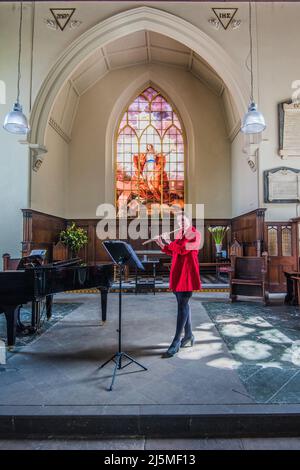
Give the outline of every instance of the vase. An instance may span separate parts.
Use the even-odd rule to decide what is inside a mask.
[[[215,244],[216,248],[216,251],[217,253],[221,253],[222,249],[222,243],[218,244],[218,243]]]
[[[69,251],[70,257],[71,259],[78,258],[78,253],[79,253],[77,249],[77,251],[75,250],[70,249]]]

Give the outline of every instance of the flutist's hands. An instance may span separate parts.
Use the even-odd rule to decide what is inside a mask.
[[[161,236],[161,238],[166,245],[167,243],[167,245],[171,243],[171,241],[170,237],[169,232],[165,232],[167,233],[163,233]]]

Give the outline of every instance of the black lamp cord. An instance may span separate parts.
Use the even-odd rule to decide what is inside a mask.
[[[250,97],[252,103],[254,101],[253,94],[253,47],[252,28],[252,9],[251,0],[249,3],[249,29],[250,49],[250,64],[251,84],[251,95]]]
[[[20,91],[20,85],[21,73],[20,69],[21,53],[21,47],[22,31],[23,11],[23,2],[21,2],[20,9],[20,14],[19,33],[19,44],[18,63],[18,72],[17,91],[17,103],[19,103]]]

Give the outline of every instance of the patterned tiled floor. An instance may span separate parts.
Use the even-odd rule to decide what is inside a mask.
[[[256,402],[265,403],[300,403],[300,310],[296,307],[280,305],[265,307],[259,303],[239,302],[232,304],[221,302],[204,302],[204,306],[214,324],[233,357],[233,364],[250,396],[254,398]]]
[[[62,303],[56,302],[53,306],[52,316],[50,320],[46,320],[45,316],[45,312],[42,307],[41,316],[41,331],[44,332],[63,319],[63,318],[81,305],[80,303]],[[31,335],[19,333],[16,339],[15,352],[21,347],[25,346],[29,344],[39,336],[37,335]],[[21,314],[20,318],[24,326],[29,326],[31,322],[31,308],[30,303],[23,308],[21,308]],[[0,315],[0,339],[6,340],[6,321],[4,315]]]
[[[217,289],[223,290],[228,288],[228,278],[224,276],[220,276],[218,277],[214,274],[204,273],[206,274],[201,274],[201,281],[203,290],[212,289],[212,290]],[[168,291],[169,287],[169,276],[157,275],[155,282],[155,292],[163,292]],[[130,292],[134,292],[135,290],[136,281],[135,276],[130,276],[127,280],[123,281],[123,287],[125,291]],[[146,285],[149,285],[153,283],[153,276],[144,275],[138,277],[138,282],[141,282]],[[117,291],[119,287],[118,281],[112,285],[112,291],[116,290]],[[148,290],[146,286],[145,291]]]

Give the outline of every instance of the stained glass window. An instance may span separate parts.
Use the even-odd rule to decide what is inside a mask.
[[[269,256],[278,256],[278,230],[276,226],[269,226],[268,229],[268,252]]]
[[[176,205],[182,207],[184,203],[184,162],[185,152],[183,132],[179,117],[170,104],[157,90],[149,86],[131,103],[122,117],[117,134],[116,177],[116,205],[119,210],[122,205],[131,206],[139,202],[147,207],[149,213],[153,204]]]
[[[292,256],[292,235],[291,226],[282,226],[281,230],[282,240],[282,256]]]

